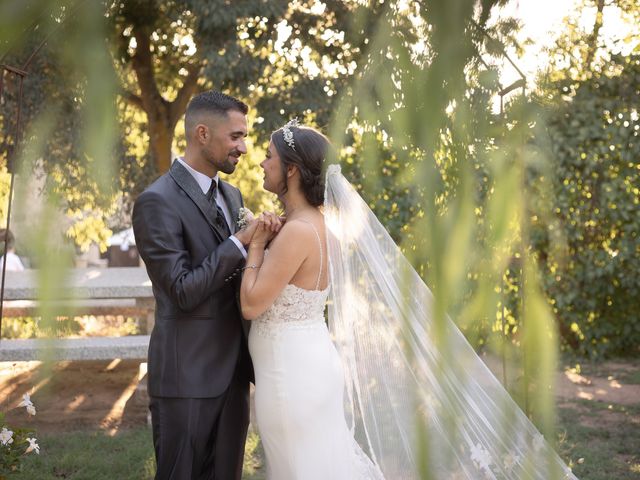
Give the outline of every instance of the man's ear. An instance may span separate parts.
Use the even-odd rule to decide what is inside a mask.
[[[197,140],[201,143],[206,143],[207,140],[209,136],[209,130],[207,126],[203,124],[197,124],[195,128],[195,132]]]

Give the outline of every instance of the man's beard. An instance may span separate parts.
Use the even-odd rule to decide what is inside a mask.
[[[230,174],[234,172],[236,167],[236,165],[234,165],[232,161],[230,161],[227,157],[227,159],[221,166],[218,170],[226,174]]]
[[[235,163],[233,161],[239,159],[239,155],[237,156],[234,155],[232,151],[218,167],[218,170],[226,174],[230,174],[235,171],[237,162]]]

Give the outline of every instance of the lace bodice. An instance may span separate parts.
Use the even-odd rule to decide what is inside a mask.
[[[324,323],[324,309],[329,290],[329,286],[323,290],[319,290],[323,259],[323,251],[319,233],[314,225],[310,222],[304,221],[313,228],[317,238],[320,250],[320,269],[314,290],[305,289],[289,283],[278,296],[270,307],[254,321],[254,327],[259,335],[274,337],[278,331],[284,328],[303,328]],[[265,255],[269,254],[267,249]]]
[[[329,286],[323,290],[307,290],[289,283],[268,309],[254,321],[253,326],[259,335],[272,337],[276,336],[279,330],[286,328],[303,328],[324,323],[325,319],[324,314],[325,305],[329,290]]]

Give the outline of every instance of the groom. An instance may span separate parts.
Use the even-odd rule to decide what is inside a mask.
[[[229,174],[234,171],[241,155],[246,153],[247,105],[232,97],[213,90],[195,96],[188,105],[185,117],[186,150],[184,157],[175,160],[169,172],[158,179],[139,196],[133,209],[133,227],[137,245],[151,279],[156,303],[155,325],[151,334],[148,357],[148,386],[157,469],[156,479],[186,480],[190,479],[223,480],[241,478],[244,448],[249,418],[248,398],[249,382],[253,374],[247,347],[247,340],[236,297],[251,229],[237,231],[235,220],[243,203],[239,190],[218,178],[218,172]]]

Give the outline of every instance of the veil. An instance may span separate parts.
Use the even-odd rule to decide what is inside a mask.
[[[363,200],[341,173],[339,165],[330,165],[327,171],[325,191],[325,215],[332,294],[328,305],[329,327],[344,364],[347,396],[346,414],[358,442],[389,480],[428,478],[440,480],[476,479],[577,479],[559,457],[477,355],[453,322],[447,319],[445,325],[435,325],[431,314],[432,294]]]

